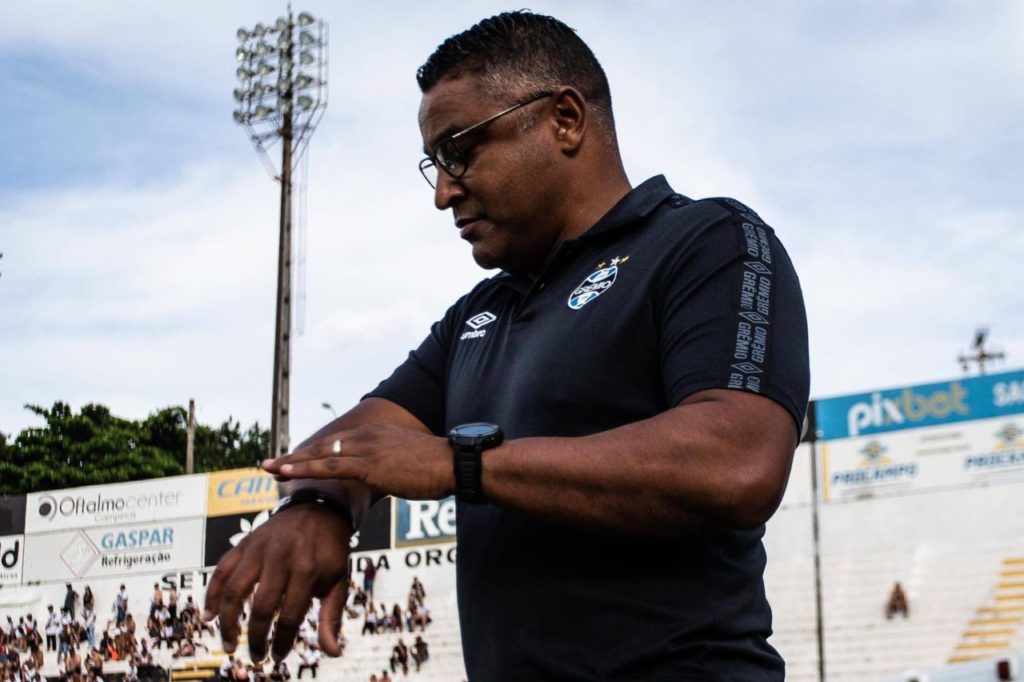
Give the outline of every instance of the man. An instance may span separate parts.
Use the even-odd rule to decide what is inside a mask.
[[[72,620],[74,620],[76,616],[76,605],[79,600],[79,595],[73,588],[72,584],[66,584],[66,590],[64,604],[64,609],[69,615]]]
[[[279,609],[271,650],[276,659],[287,654],[311,595],[321,597],[321,645],[331,656],[344,599],[348,536],[364,517],[368,503],[389,494],[411,499],[438,499],[457,493],[457,589],[465,663],[470,681],[539,680],[783,680],[783,661],[767,643],[772,621],[762,582],[764,524],[781,500],[805,413],[808,391],[806,319],[796,274],[775,234],[753,211],[731,199],[689,201],[658,176],[633,189],[621,164],[606,76],[588,47],[561,21],[524,12],[495,16],[444,42],[421,68],[419,125],[427,158],[420,163],[439,210],[450,210],[478,265],[503,270],[455,303],[408,360],[349,412],[322,429],[291,454],[263,466],[285,482],[279,511],[222,559],[208,587],[206,618],[219,615],[226,648],[235,647],[242,601],[256,584],[248,630],[251,655],[264,656],[271,619]]]

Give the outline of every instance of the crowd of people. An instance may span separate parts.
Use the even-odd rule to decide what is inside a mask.
[[[90,586],[85,586],[81,595],[71,584],[67,584],[63,603],[58,611],[51,603],[42,619],[30,613],[18,617],[18,623],[10,614],[0,626],[0,682],[42,682],[45,678],[43,671],[48,656],[55,656],[59,678],[71,682],[103,682],[104,664],[108,662],[125,662],[120,671],[128,682],[151,679],[163,675],[154,661],[154,650],[164,646],[174,658],[190,657],[206,647],[198,638],[204,630],[215,636],[214,627],[201,621],[199,608],[190,594],[184,599],[175,585],[166,591],[158,582],[154,587],[146,623],[141,628],[130,609],[127,588],[122,584],[114,598],[106,625],[99,632],[96,599]]]
[[[55,656],[59,678],[68,682],[104,682],[104,663],[122,661],[117,674],[128,682],[144,682],[164,676],[154,661],[154,652],[162,648],[171,652],[171,659],[192,657],[209,648],[200,639],[204,632],[216,637],[214,626],[201,620],[199,607],[190,595],[183,596],[175,585],[167,589],[155,582],[145,623],[140,625],[130,608],[128,591],[123,583],[115,596],[104,628],[97,630],[96,598],[88,585],[80,595],[69,583],[60,609],[51,604],[41,619],[30,612],[16,618],[8,614],[0,625],[0,682],[45,682],[44,667],[49,656]],[[360,586],[351,581],[346,613],[351,620],[363,619],[362,634],[423,633],[432,621],[426,602],[426,590],[417,576],[413,578],[404,610],[398,602],[389,610],[384,602],[374,602],[372,577]],[[286,662],[260,664],[246,661],[233,655],[226,656],[218,672],[221,680],[235,682],[289,682],[293,676]],[[410,646],[399,637],[380,676],[370,677],[377,682],[390,681],[390,674],[408,674],[411,668],[418,672],[429,657],[429,644],[418,634]],[[298,665],[294,678],[301,679],[307,675],[316,679],[322,654],[318,645],[318,605],[314,604],[298,632]]]

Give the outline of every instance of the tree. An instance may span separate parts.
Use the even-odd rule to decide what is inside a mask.
[[[187,414],[183,407],[174,406],[157,410],[140,422],[115,417],[104,405],[86,404],[77,414],[64,402],[58,401],[49,409],[29,404],[25,408],[44,418],[44,426],[24,429],[12,442],[0,433],[0,495],[18,494],[42,490],[138,480],[184,474]],[[195,444],[196,473],[256,465],[269,449],[269,433],[255,424],[242,434],[240,424],[229,417],[218,429],[197,424]]]

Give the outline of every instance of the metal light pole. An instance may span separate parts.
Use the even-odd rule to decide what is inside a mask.
[[[289,446],[289,405],[292,257],[292,174],[327,106],[327,24],[304,11],[294,18],[289,5],[288,17],[280,17],[270,27],[258,23],[253,29],[241,28],[236,33],[240,44],[235,53],[239,66],[236,72],[241,86],[233,91],[238,107],[234,113],[234,120],[245,128],[261,159],[273,178],[281,184],[278,265],[271,428],[271,458],[288,452]],[[280,172],[275,168],[268,151],[279,139],[282,143]]]

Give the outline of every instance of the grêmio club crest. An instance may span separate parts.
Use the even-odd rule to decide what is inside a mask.
[[[582,283],[572,291],[568,300],[568,306],[574,310],[578,310],[604,293],[616,282],[619,266],[628,260],[629,256],[613,258],[609,263],[601,262],[595,271],[586,277]]]

